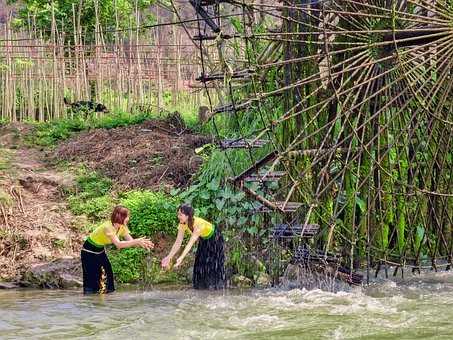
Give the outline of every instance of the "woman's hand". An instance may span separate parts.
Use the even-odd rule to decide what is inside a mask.
[[[174,266],[176,268],[180,266],[183,260],[183,258],[179,257],[176,262]]]
[[[161,264],[162,268],[167,269],[170,267],[171,257],[167,256],[168,257],[163,258],[161,262]]]
[[[146,249],[152,249],[154,248],[154,244],[148,239],[143,237],[136,239],[136,241],[138,246],[143,248]]]

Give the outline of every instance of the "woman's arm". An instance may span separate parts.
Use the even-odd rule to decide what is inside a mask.
[[[141,238],[133,239],[131,235],[127,233],[124,238],[126,239],[125,241],[121,241],[116,235],[117,234],[107,234],[110,238],[111,239],[113,244],[119,249],[134,247],[140,247],[148,249],[150,249],[154,247],[153,243],[149,240],[143,237]]]
[[[169,253],[161,262],[162,267],[168,267],[171,261],[174,256],[179,250],[182,244],[183,239],[185,230],[181,227],[178,228],[178,233],[175,241]]]
[[[199,230],[195,229],[190,239],[183,252],[177,260],[175,266],[176,267],[177,267],[181,264],[183,260],[200,236],[200,234]]]
[[[139,238],[141,244],[138,246],[140,246],[147,249],[153,249],[154,247],[154,243],[150,240],[147,238],[141,237],[143,238]],[[134,239],[130,234],[128,230],[124,236],[124,239],[127,241],[133,241]],[[143,246],[144,245],[146,246]]]

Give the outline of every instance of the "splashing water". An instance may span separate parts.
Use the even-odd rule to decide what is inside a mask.
[[[92,337],[98,339],[283,339],[453,339],[453,273],[436,273],[412,278],[407,282],[398,284],[390,281],[364,288],[355,288],[347,292],[327,292],[319,290],[264,290],[209,292],[187,290],[119,291],[113,294],[101,296],[82,296],[79,291],[0,291],[0,339],[13,339],[35,338],[44,339],[68,339]]]

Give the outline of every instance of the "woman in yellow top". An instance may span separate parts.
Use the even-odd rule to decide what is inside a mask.
[[[129,212],[127,208],[120,206],[116,206],[113,210],[110,221],[104,222],[92,232],[84,242],[81,252],[81,257],[83,273],[83,289],[85,294],[94,293],[99,293],[101,289],[102,270],[106,276],[106,293],[114,292],[114,279],[111,265],[105,252],[105,245],[113,244],[119,249],[133,247],[140,247],[150,249],[154,247],[153,243],[149,239],[143,238],[133,239],[130,235],[127,226],[129,219]],[[125,239],[120,242],[120,238]]]
[[[225,287],[224,252],[224,241],[220,230],[211,223],[199,217],[194,217],[194,209],[189,205],[181,205],[178,210],[178,214],[179,224],[177,238],[168,255],[162,261],[162,267],[169,268],[171,261],[181,247],[185,232],[191,233],[191,237],[182,253],[176,261],[175,267],[180,266],[183,260],[197,240],[199,240],[195,259],[193,274],[193,287],[196,289],[220,289]]]

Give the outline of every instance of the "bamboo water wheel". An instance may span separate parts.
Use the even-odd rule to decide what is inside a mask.
[[[296,0],[260,3],[252,1],[193,1],[192,3],[200,20],[196,39],[201,47],[202,73],[199,79],[205,85],[208,96],[214,85],[224,101],[210,108],[214,125],[219,115],[226,115],[232,119],[254,117],[259,123],[254,131],[218,144],[228,153],[244,148],[250,156],[249,167],[229,181],[258,203],[257,211],[282,214],[299,226],[300,237],[304,239],[305,226],[319,225],[319,231],[311,237],[310,245],[327,254],[330,250],[340,254],[342,264],[350,269],[350,277],[355,269],[366,268],[369,278],[371,269],[378,271],[391,265],[395,268],[430,269],[449,269],[453,263],[453,178],[453,2],[446,0],[334,0],[330,1]],[[279,183],[278,191],[268,196],[258,194],[248,183],[274,181]],[[216,50],[218,63],[209,63],[206,57],[208,50]]]

